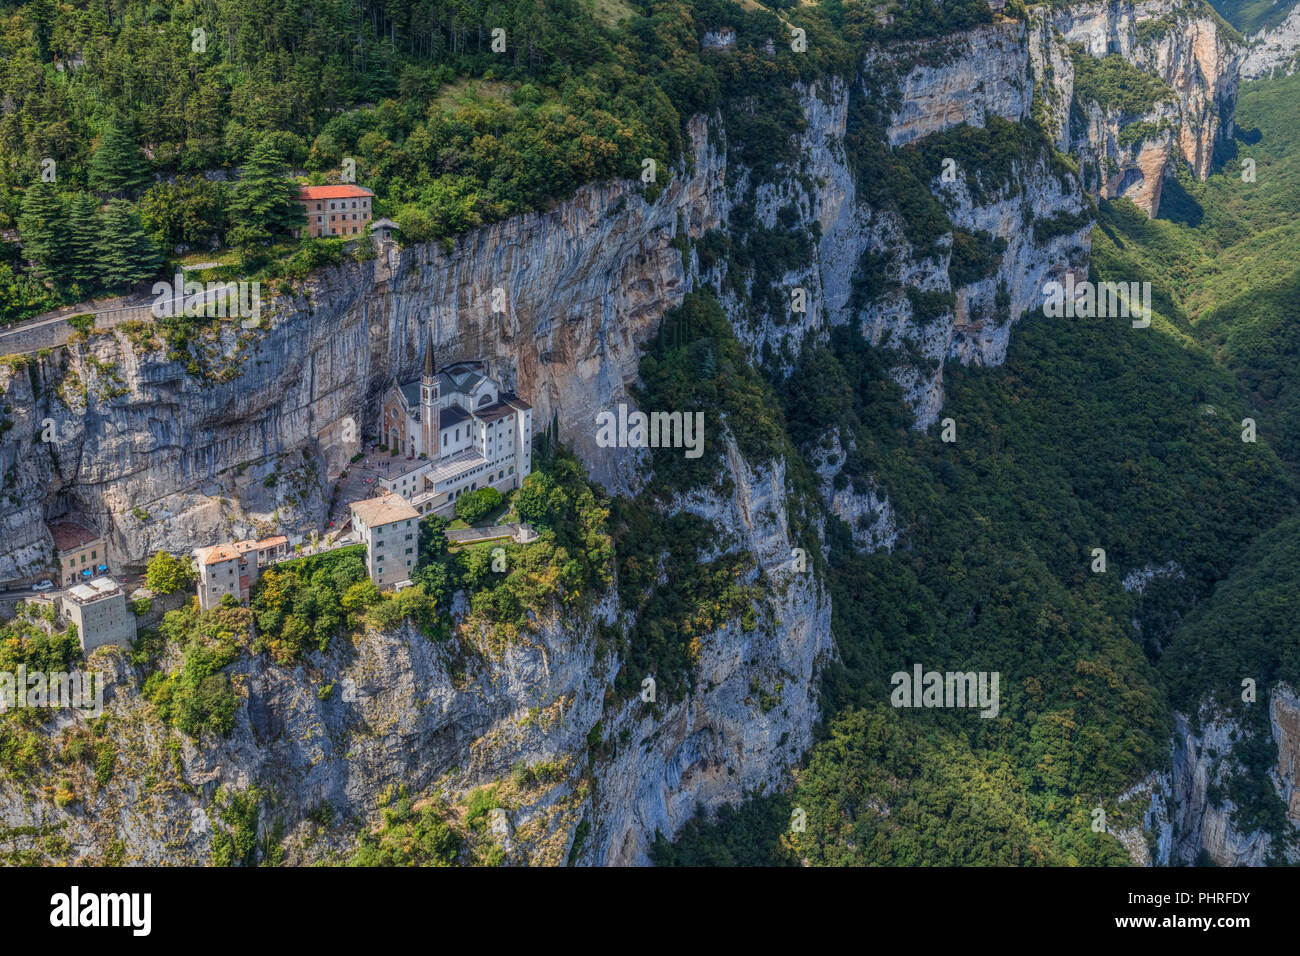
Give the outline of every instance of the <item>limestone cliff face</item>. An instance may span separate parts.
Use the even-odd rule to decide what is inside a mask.
[[[209,862],[218,791],[262,790],[260,834],[285,848],[287,862],[335,861],[353,850],[356,832],[402,787],[416,800],[457,800],[473,789],[511,780],[519,767],[545,766],[539,778],[506,786],[496,804],[505,812],[507,860],[517,864],[558,865],[569,861],[611,865],[644,863],[657,831],[671,836],[701,805],[711,810],[774,783],[808,746],[817,713],[815,679],[833,651],[829,635],[830,604],[812,573],[793,567],[781,464],[752,469],[731,447],[729,456],[736,492],[726,502],[695,496],[681,503],[757,558],[746,584],[764,575],[770,587],[750,631],[733,622],[703,638],[693,693],[659,709],[637,697],[610,708],[606,699],[621,663],[617,649],[600,643],[599,626],[615,624],[621,612],[612,590],[588,613],[549,616],[533,632],[503,647],[467,628],[441,644],[403,627],[392,633],[364,631],[293,668],[273,666],[264,656],[246,657],[231,667],[233,684],[244,699],[229,738],[206,737],[197,743],[169,732],[139,693],[138,674],[114,647],[97,650],[88,665],[109,674],[106,712],[118,756],[110,779],[96,783],[93,766],[75,763],[60,770],[61,787],[76,798],[59,804],[38,786],[0,780],[0,818],[6,827],[34,827],[24,850],[42,846],[37,836],[55,827],[68,843],[43,849],[49,862],[98,862],[120,840],[123,863],[135,864]],[[52,740],[82,720],[62,711],[44,733]],[[590,836],[574,851],[579,825],[585,821]],[[173,756],[168,739],[181,743]]]
[[[1138,865],[1183,865],[1195,863],[1203,852],[1217,866],[1261,866],[1278,859],[1293,862],[1300,859],[1300,699],[1288,685],[1276,686],[1261,705],[1269,708],[1269,734],[1279,754],[1267,777],[1285,809],[1283,841],[1276,834],[1243,828],[1236,818],[1237,808],[1226,790],[1233,775],[1248,772],[1231,757],[1234,746],[1248,733],[1237,720],[1206,707],[1202,712],[1199,731],[1185,714],[1176,714],[1170,771],[1153,775],[1120,799],[1136,798],[1145,809],[1142,824],[1145,834],[1126,830],[1124,842]],[[1148,852],[1148,844],[1156,846],[1155,854]]]
[[[1176,152],[1202,180],[1208,175],[1216,142],[1231,135],[1241,51],[1237,43],[1222,33],[1216,20],[1204,7],[1181,0],[1152,0],[1138,3],[1087,3],[1034,10],[1030,23],[1037,94],[1042,102],[1042,116],[1062,147],[1078,153],[1092,173],[1086,177],[1091,190],[1107,199],[1125,195],[1151,215],[1158,210],[1161,182]],[[1071,122],[1070,105],[1074,99],[1074,70],[1068,46],[1079,43],[1090,56],[1100,59],[1113,52],[1143,71],[1164,81],[1173,90],[1173,99],[1133,116],[1094,104],[1079,104],[1084,113]]]
[[[756,189],[756,218],[771,229],[781,209],[793,205],[806,223],[816,222],[820,236],[810,261],[780,276],[781,287],[808,291],[807,312],[777,316],[742,314],[741,304],[723,292],[739,334],[757,360],[769,350],[778,356],[767,363],[787,370],[802,346],[820,339],[828,325],[857,324],[872,343],[888,348],[898,359],[891,373],[903,387],[919,428],[936,422],[943,404],[942,365],[950,359],[979,364],[999,364],[1004,358],[1013,322],[1043,301],[1043,283],[1070,270],[1085,269],[1090,241],[1086,200],[1076,176],[1052,171],[1046,154],[1016,169],[1011,182],[975,194],[966,180],[971,170],[958,169],[957,181],[929,183],[957,229],[987,232],[1007,244],[992,274],[973,283],[954,285],[949,277],[951,234],[943,239],[939,256],[923,255],[911,247],[896,214],[861,201],[843,143],[853,89],[835,79],[805,90],[799,168]],[[982,127],[991,115],[1017,122],[1028,115],[1034,89],[1029,74],[1030,45],[1022,25],[1010,22],[943,39],[945,57],[929,56],[917,64],[923,44],[894,44],[866,58],[856,83],[877,82],[882,75],[897,76],[899,99],[886,133],[890,143],[902,145],[964,123]],[[855,294],[855,278],[864,253],[885,260],[888,288],[872,288],[865,302]],[[955,305],[918,317],[908,287],[926,292],[953,294]],[[1042,228],[1046,222],[1059,216],[1080,216],[1080,223],[1060,235]],[[739,201],[749,183],[732,172],[731,205]],[[723,291],[720,274],[703,277]]]
[[[758,563],[748,580],[765,578],[769,595],[767,613],[757,628],[745,633],[735,621],[705,642],[695,674],[697,692],[654,718],[640,700],[627,703],[611,721],[606,737],[628,740],[596,774],[595,842],[585,860],[602,866],[644,863],[646,840],[657,832],[676,833],[701,804],[711,812],[723,803],[734,803],[738,792],[753,793],[775,786],[811,743],[811,728],[818,712],[815,677],[834,652],[830,634],[830,602],[814,575],[792,560],[783,463],[753,469],[728,441],[728,471],[737,487],[731,499],[719,502],[706,493],[694,492],[679,501],[677,506],[734,533],[730,548],[750,552]]]
[[[376,421],[379,395],[392,381],[416,376],[425,334],[431,330],[440,343],[438,359],[477,358],[493,363],[508,384],[533,403],[539,430],[558,414],[561,437],[586,459],[596,479],[615,491],[626,489],[631,473],[618,474],[594,441],[596,414],[620,398],[635,375],[640,345],[686,290],[681,254],[669,245],[680,227],[695,235],[718,224],[715,202],[725,165],[697,122],[694,176],[671,182],[653,205],[629,182],[588,188],[548,213],[517,217],[465,235],[449,253],[434,245],[388,251],[376,262],[331,267],[314,276],[297,298],[276,297],[267,329],[245,331],[225,322],[219,338],[205,344],[221,364],[204,380],[159,349],[138,349],[120,329],[18,370],[0,371],[0,384],[13,426],[0,447],[0,468],[7,476],[0,521],[11,533],[0,547],[0,579],[21,578],[39,572],[53,547],[40,519],[70,511],[107,533],[111,564],[139,563],[159,548],[181,553],[264,524],[295,532],[321,527],[336,473]],[[505,314],[491,313],[492,291],[505,289]],[[43,441],[43,421],[56,440]]]
[[[902,104],[892,115],[888,131],[890,145],[903,145],[963,123],[982,127],[990,114],[1014,121],[1028,117],[1034,89],[1026,80],[1026,58],[1025,29],[1021,23],[1008,21],[981,27],[940,40],[942,55],[937,55],[933,41],[912,41],[895,44],[868,60],[868,68],[916,61],[901,79]]]
[[[863,551],[892,550],[899,536],[898,521],[888,497],[874,481],[856,485],[846,476],[837,481],[846,457],[838,427],[833,427],[810,454],[810,463],[819,479],[819,490],[831,514],[848,524],[855,548]],[[849,450],[854,446],[850,437]]]
[[[1300,65],[1300,5],[1292,9],[1284,21],[1270,30],[1249,37],[1249,48],[1241,63],[1240,74],[1242,80],[1250,80],[1292,75]]]

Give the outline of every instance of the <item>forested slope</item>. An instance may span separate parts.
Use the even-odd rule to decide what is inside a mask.
[[[1155,317],[1149,330],[1132,329],[1127,320],[1027,319],[1018,326],[1004,367],[949,370],[946,412],[957,422],[959,441],[949,445],[889,428],[892,400],[862,346],[846,335],[809,357],[785,394],[794,412],[827,381],[846,383],[840,407],[815,406],[854,434],[862,458],[879,473],[900,512],[921,515],[896,553],[846,557],[849,548],[833,549],[834,630],[845,664],[827,675],[827,733],[798,772],[792,791],[687,830],[677,844],[660,843],[660,862],[965,863],[1123,863],[1128,859],[1113,836],[1090,832],[1089,813],[1097,805],[1122,826],[1136,823],[1113,798],[1144,769],[1167,765],[1171,710],[1194,714],[1207,699],[1229,708],[1247,728],[1227,790],[1245,827],[1286,833],[1285,811],[1267,777],[1277,751],[1268,735],[1267,708],[1241,704],[1241,678],[1250,675],[1263,692],[1280,681],[1300,681],[1300,565],[1296,560],[1297,371],[1300,285],[1296,138],[1300,125],[1300,82],[1295,78],[1245,85],[1238,104],[1238,136],[1207,183],[1181,175],[1152,221],[1125,200],[1102,204],[1093,240],[1093,279],[1152,281]],[[889,672],[909,669],[914,661],[1002,672],[1005,719],[986,721],[964,712],[894,710],[886,706]],[[1142,584],[1092,572],[1093,547],[1105,547],[1108,563],[1153,571]],[[808,814],[805,832],[789,832],[795,807]],[[1258,441],[1242,441],[1243,418],[1257,421]],[[1242,181],[1245,159],[1254,159],[1255,181]]]

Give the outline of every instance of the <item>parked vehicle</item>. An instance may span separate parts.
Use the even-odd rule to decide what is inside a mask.
[[[35,583],[32,585],[31,590],[38,592],[42,592],[50,590],[54,587],[53,582],[46,580]]]

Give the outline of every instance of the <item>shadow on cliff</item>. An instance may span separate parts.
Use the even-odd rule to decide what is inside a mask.
[[[1165,182],[1161,193],[1157,218],[1194,228],[1200,225],[1204,214],[1202,206],[1188,193],[1177,179],[1172,179]]]

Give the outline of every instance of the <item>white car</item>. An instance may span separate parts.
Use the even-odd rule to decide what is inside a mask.
[[[41,592],[51,590],[54,586],[52,582],[45,580],[32,585],[31,590],[38,592]]]

